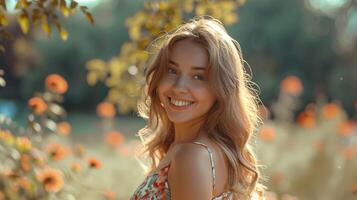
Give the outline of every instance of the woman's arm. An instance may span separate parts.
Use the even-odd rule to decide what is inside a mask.
[[[209,155],[206,149],[198,145],[188,143],[186,144],[181,144],[179,148],[172,159],[170,168],[168,176],[168,180],[171,193],[171,200],[210,200],[212,197],[213,181],[211,165]]]

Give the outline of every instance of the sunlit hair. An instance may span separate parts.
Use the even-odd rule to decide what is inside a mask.
[[[140,116],[147,119],[147,125],[142,129],[138,133],[143,143],[143,152],[147,153],[151,160],[151,164],[150,171],[157,167],[159,161],[164,158],[171,144],[174,140],[174,131],[173,124],[168,118],[164,109],[160,104],[160,100],[157,91],[158,83],[167,72],[167,68],[171,49],[176,42],[185,39],[190,39],[200,45],[207,50],[209,59],[208,69],[209,79],[209,83],[214,92],[217,97],[217,101],[208,112],[205,123],[202,126],[208,134],[212,141],[218,145],[224,152],[229,164],[228,174],[229,180],[229,190],[233,192],[235,199],[253,199],[252,195],[260,193],[263,189],[259,182],[260,178],[255,156],[251,149],[250,140],[256,131],[261,122],[257,110],[258,98],[255,91],[252,87],[249,74],[244,70],[244,63],[238,42],[228,35],[221,22],[215,19],[204,17],[200,17],[180,26],[176,29],[155,41],[152,45],[150,51],[157,47],[156,53],[152,57],[151,63],[146,70],[146,83],[143,89],[143,95],[138,107]]]

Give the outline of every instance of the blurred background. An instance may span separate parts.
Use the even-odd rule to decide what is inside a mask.
[[[28,99],[48,89],[44,80],[51,74],[59,74],[68,82],[68,89],[59,102],[66,112],[60,114],[70,125],[70,134],[65,137],[49,136],[44,141],[56,141],[67,147],[81,144],[89,154],[95,155],[104,165],[89,176],[82,176],[83,181],[98,189],[96,194],[79,192],[71,197],[78,199],[128,199],[144,178],[144,173],[134,155],[139,142],[137,131],[145,125],[145,120],[139,118],[135,109],[141,75],[148,54],[143,51],[153,38],[196,15],[209,14],[223,21],[230,35],[241,44],[244,58],[249,64],[246,69],[251,73],[262,102],[260,109],[264,124],[253,140],[264,179],[263,183],[268,187],[267,199],[346,200],[357,199],[357,42],[357,2],[353,0],[261,0],[201,1],[186,0],[182,1],[98,0],[77,0],[78,4],[86,6],[85,11],[61,18],[61,25],[68,31],[68,36],[60,31],[53,30],[51,36],[47,38],[44,26],[31,26],[29,33],[24,34],[24,22],[15,17],[23,11],[12,9],[18,1],[7,1],[8,25],[0,28],[9,32],[14,39],[0,38],[5,51],[0,54],[0,76],[6,83],[6,87],[0,87],[0,114],[8,118],[19,127],[29,127],[29,116],[35,111]],[[49,166],[68,167],[73,160],[65,158],[62,164],[52,161]],[[11,130],[15,138],[21,131]],[[92,16],[95,24],[88,23]],[[81,190],[85,191],[86,187],[78,186]],[[66,10],[60,6],[63,15]],[[3,118],[1,127],[5,127]]]

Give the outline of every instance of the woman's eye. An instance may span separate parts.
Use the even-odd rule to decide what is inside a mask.
[[[194,75],[194,79],[199,80],[204,80],[204,77],[201,75]]]
[[[176,74],[176,70],[172,68],[168,68],[168,73],[171,74]]]

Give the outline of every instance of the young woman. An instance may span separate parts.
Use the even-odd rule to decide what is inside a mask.
[[[144,143],[144,150],[152,160],[151,169],[147,177],[134,193],[131,200],[214,200],[233,199],[238,200],[252,199],[258,192],[260,178],[254,155],[249,145],[249,140],[256,129],[259,121],[257,114],[257,98],[249,86],[249,79],[243,68],[243,60],[239,45],[234,39],[229,36],[221,23],[216,19],[198,18],[179,27],[161,38],[158,52],[146,72],[146,83],[142,102],[139,105],[139,114],[148,120],[148,125],[138,132]]]

